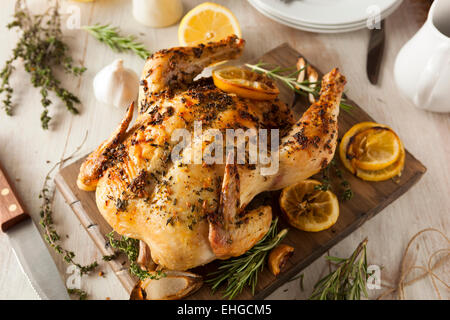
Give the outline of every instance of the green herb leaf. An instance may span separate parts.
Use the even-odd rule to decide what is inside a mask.
[[[51,90],[64,104],[69,112],[77,115],[78,111],[73,105],[80,103],[78,97],[61,86],[61,82],[54,74],[54,69],[61,69],[74,76],[80,76],[86,69],[82,67],[73,66],[73,60],[69,53],[69,48],[63,40],[63,35],[61,29],[61,19],[58,11],[60,3],[56,0],[51,0],[51,6],[44,14],[34,15],[27,8],[25,0],[16,0],[14,20],[6,26],[10,29],[17,28],[21,31],[19,40],[12,52],[12,57],[6,61],[5,65],[0,72],[0,94],[4,93],[3,108],[7,115],[12,115],[12,96],[14,91],[10,83],[10,77],[14,69],[13,62],[17,60],[23,60],[25,71],[30,74],[31,83],[35,88],[40,88],[41,104],[44,109],[40,117],[42,129],[49,129],[50,118],[48,108],[52,103],[48,96]]]
[[[336,270],[332,272],[320,280],[315,284],[313,292],[309,299],[314,300],[359,300],[361,297],[361,293],[366,297],[368,296],[366,288],[366,283],[368,278],[367,267],[366,246],[368,241],[366,237],[358,246],[351,256],[347,259],[328,256],[326,259],[336,264]]]
[[[145,47],[142,43],[137,41],[137,37],[133,35],[125,36],[120,35],[119,32],[120,32],[119,28],[111,26],[108,24],[102,25],[96,24],[91,26],[83,26],[82,28],[88,32],[93,36],[99,41],[106,44],[114,51],[119,52],[128,51],[132,51],[140,57],[145,60],[151,54]]]
[[[70,294],[75,295],[79,297],[79,300],[86,300],[87,298],[87,292],[84,291],[80,289],[68,288],[67,291]]]
[[[142,269],[136,261],[138,257],[139,251],[139,240],[138,240],[124,236],[121,236],[117,241],[114,237],[114,231],[112,231],[105,236],[108,238],[110,244],[113,248],[118,250],[123,253],[127,256],[130,263],[129,269],[131,274],[137,276],[140,280],[144,280],[148,278],[157,280],[166,276],[166,274],[159,270],[155,275],[147,271]]]
[[[317,98],[320,94],[321,85],[321,81],[313,82],[306,80],[301,82],[297,81],[297,76],[303,69],[292,71],[296,69],[295,67],[283,68],[276,66],[271,69],[263,68],[268,64],[261,62],[254,65],[252,64],[244,64],[253,71],[257,72],[262,73],[273,79],[280,80],[284,84],[290,89],[298,94],[306,96],[310,94]],[[350,104],[343,102],[346,100],[342,97],[340,105],[340,108],[347,112],[348,112],[353,108]],[[291,73],[285,75],[283,74],[290,71]],[[316,86],[310,87],[313,83]]]
[[[74,260],[75,256],[75,253],[62,247],[59,242],[61,238],[55,228],[53,220],[53,212],[52,208],[54,193],[54,187],[50,185],[52,172],[61,164],[68,160],[73,158],[76,153],[80,150],[87,138],[87,132],[83,141],[70,156],[58,162],[50,169],[45,177],[43,185],[38,198],[41,199],[40,214],[40,224],[44,230],[44,238],[55,251],[63,256],[64,261],[75,266],[79,269],[81,275],[87,274],[96,269],[98,265],[97,260],[87,265],[82,265]]]
[[[336,177],[340,180],[339,197],[341,201],[346,201],[352,199],[353,195],[354,195],[349,182],[344,179],[342,171],[338,166],[335,158],[330,161],[328,166],[321,170],[321,176],[322,174],[321,180],[322,184],[315,187],[315,190],[319,190],[323,191],[332,190],[332,183],[331,185],[332,178]]]

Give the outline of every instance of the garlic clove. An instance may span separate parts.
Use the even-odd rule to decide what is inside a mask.
[[[98,100],[106,104],[113,105],[116,107],[127,107],[132,102],[137,99],[139,88],[139,79],[136,73],[132,70],[124,67],[122,59],[118,59],[106,66],[98,72],[93,81],[94,94]]]

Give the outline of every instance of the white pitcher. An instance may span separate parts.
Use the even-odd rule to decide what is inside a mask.
[[[413,102],[416,107],[430,111],[441,112],[450,112],[450,0],[435,0],[430,9],[426,23],[422,27],[404,46],[400,51],[397,56],[394,68],[394,76],[398,87],[403,94]]]

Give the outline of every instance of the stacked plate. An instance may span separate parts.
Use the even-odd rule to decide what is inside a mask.
[[[251,5],[265,16],[282,24],[298,29],[312,32],[325,33],[336,33],[352,31],[368,27],[368,21],[377,21],[373,18],[378,17],[382,20],[392,13],[401,4],[402,0],[248,0]]]

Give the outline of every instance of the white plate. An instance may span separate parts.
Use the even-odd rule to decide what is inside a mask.
[[[300,30],[312,32],[323,33],[340,33],[353,31],[361,29],[366,27],[366,22],[364,22],[355,26],[347,27],[331,28],[322,28],[314,27],[303,25],[297,25],[285,20],[283,20],[267,12],[256,4],[254,0],[248,0],[251,5],[258,11],[267,17],[281,24]]]
[[[268,12],[260,6],[260,0],[248,0],[251,5],[261,13],[271,19],[288,26],[297,29],[311,32],[324,33],[337,33],[348,32],[366,28],[367,26],[366,19],[360,22],[347,25],[335,26],[329,26],[325,25],[317,26],[309,24],[305,24],[295,23],[286,20],[274,15],[272,12]],[[391,7],[386,11],[381,14],[381,19],[385,18],[389,15],[401,4],[402,0],[399,0],[395,5]]]
[[[268,13],[277,17],[295,24],[307,25],[311,25],[315,27],[330,26],[345,26],[365,22],[372,12],[379,9],[380,14],[399,5],[403,0],[298,0],[285,3],[280,0],[260,0],[252,2]]]
[[[357,22],[346,24],[335,25],[331,24],[321,25],[323,24],[314,24],[297,20],[293,21],[277,14],[277,13],[272,11],[264,4],[262,0],[252,0],[254,7],[258,7],[265,11],[268,15],[277,17],[279,19],[286,21],[291,24],[301,26],[312,28],[325,29],[338,29],[343,28],[347,29],[354,28],[361,28],[361,26],[366,24],[367,20],[365,19]],[[398,0],[390,7],[384,11],[380,13],[380,18],[383,19],[385,18],[395,11],[402,2],[404,0]]]

